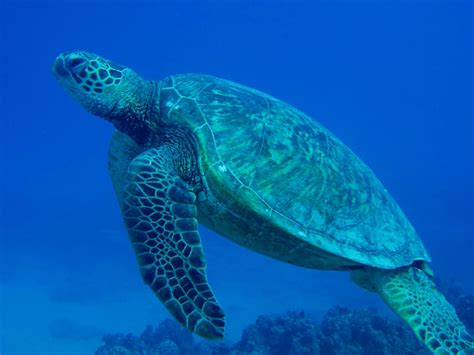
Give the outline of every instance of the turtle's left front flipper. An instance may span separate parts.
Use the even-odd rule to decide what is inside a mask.
[[[436,288],[434,283],[424,271],[415,267],[404,267],[399,269],[391,270],[372,269],[368,272],[358,271],[352,273],[353,280],[363,287],[379,293],[387,304],[410,326],[418,338],[435,354],[457,354],[470,355],[474,354],[474,345],[473,340],[458,317],[454,308]]]
[[[211,339],[223,338],[224,331],[224,314],[208,284],[205,270],[206,266],[204,259],[197,222],[196,196],[190,187],[177,174],[175,151],[163,147],[158,149],[151,149],[144,152],[131,161],[124,183],[121,206],[122,212],[144,281],[149,285],[168,310],[183,326],[203,337]]]

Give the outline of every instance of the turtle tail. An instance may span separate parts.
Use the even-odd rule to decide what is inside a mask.
[[[353,280],[361,286],[372,291],[379,293],[388,306],[410,326],[418,338],[422,342],[435,354],[463,354],[470,355],[474,354],[474,341],[457,315],[454,308],[436,288],[434,283],[425,272],[415,267],[406,267],[393,270],[372,269],[369,271],[357,271],[352,274]]]

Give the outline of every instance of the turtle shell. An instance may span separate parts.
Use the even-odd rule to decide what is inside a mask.
[[[431,261],[418,235],[400,208],[370,169],[347,147],[336,137],[319,123],[286,103],[260,92],[226,80],[204,75],[184,74],[162,80],[160,104],[161,115],[187,126],[194,132],[199,147],[202,170],[217,196],[219,188],[231,191],[236,202],[260,216],[274,227],[284,230],[290,237],[310,244],[328,253],[366,265],[384,268],[393,268],[411,264],[416,260]]]

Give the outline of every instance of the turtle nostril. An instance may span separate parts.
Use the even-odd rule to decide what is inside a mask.
[[[76,57],[77,58],[73,58],[67,57],[65,63],[66,67],[70,70],[73,71],[77,71],[79,68],[82,69],[82,63],[83,65],[86,61],[85,59]]]

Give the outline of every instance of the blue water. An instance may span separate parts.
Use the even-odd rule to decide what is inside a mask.
[[[55,81],[50,69],[56,55],[65,50],[86,49],[133,68],[145,78],[158,80],[169,75],[187,72],[207,73],[243,83],[285,100],[324,124],[357,153],[373,170],[402,207],[418,231],[432,257],[432,267],[440,278],[457,280],[468,293],[474,291],[474,170],[473,4],[469,1],[341,1],[333,2],[299,1],[145,2],[19,1],[5,0],[0,5],[1,18],[0,221],[0,353],[5,355],[28,354],[91,354],[100,344],[104,332],[141,332],[147,324],[157,324],[169,315],[140,279],[105,166],[111,125],[85,112]],[[334,305],[357,307],[373,305],[388,313],[376,295],[372,295],[352,284],[346,274],[303,269],[283,264],[245,250],[208,231],[202,230],[210,283],[227,315],[227,339],[239,340],[242,328],[255,320],[258,315],[304,309],[306,313],[318,317]]]

